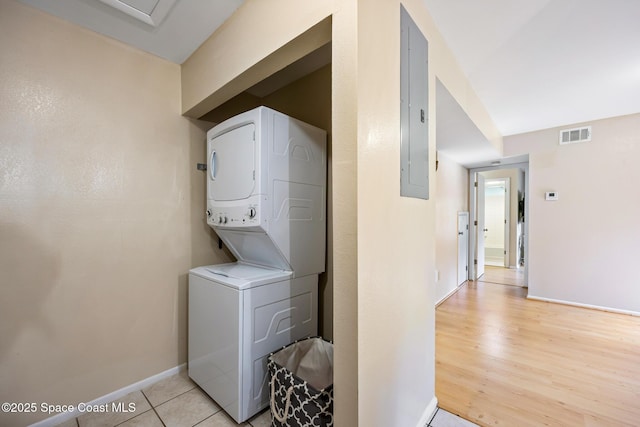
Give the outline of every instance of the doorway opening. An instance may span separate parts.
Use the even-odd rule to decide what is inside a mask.
[[[527,218],[528,204],[526,198],[528,183],[528,162],[489,167],[470,169],[470,221],[471,227],[469,251],[470,271],[469,277],[479,281],[485,273],[485,265],[495,274],[497,269],[513,269],[522,277],[521,284],[527,287],[528,279],[528,253]]]
[[[483,231],[484,235],[485,266],[505,267],[509,267],[509,239],[510,211],[509,207],[510,203],[510,178],[505,177],[503,178],[485,179],[484,191],[485,193],[485,222]]]

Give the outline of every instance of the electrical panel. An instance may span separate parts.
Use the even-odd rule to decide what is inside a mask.
[[[400,182],[401,196],[429,199],[429,174],[428,78],[428,42],[408,13],[405,8],[401,6],[401,47],[400,80],[401,88],[400,92],[401,140],[401,177]]]

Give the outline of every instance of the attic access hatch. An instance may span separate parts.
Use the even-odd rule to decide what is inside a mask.
[[[177,0],[98,0],[136,19],[154,27],[156,27],[162,23]]]

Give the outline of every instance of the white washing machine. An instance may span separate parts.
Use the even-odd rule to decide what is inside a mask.
[[[317,276],[306,276],[293,279],[291,272],[238,263],[232,263],[194,268],[189,273],[189,376],[223,408],[236,422],[241,423],[268,405],[269,398],[267,368],[267,358],[270,353],[296,340],[317,334]]]

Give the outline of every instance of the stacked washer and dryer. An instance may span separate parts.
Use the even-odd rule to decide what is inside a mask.
[[[189,272],[189,320],[188,375],[230,415],[240,424],[267,406],[269,398],[267,364],[268,354],[298,339],[317,334],[318,274],[325,271],[326,207],[326,132],[266,107],[259,107],[222,122],[207,133],[207,222],[237,258],[238,262],[194,268]]]

